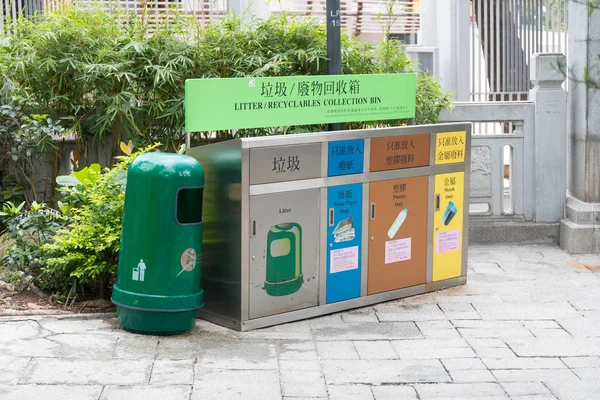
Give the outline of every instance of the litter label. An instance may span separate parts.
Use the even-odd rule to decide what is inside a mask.
[[[411,260],[411,238],[402,239],[389,241],[385,242],[385,264],[388,264],[402,261]]]

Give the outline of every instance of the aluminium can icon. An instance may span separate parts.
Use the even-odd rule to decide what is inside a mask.
[[[444,212],[442,217],[442,221],[445,226],[449,225],[452,220],[457,213],[457,208],[455,204],[451,201],[450,200]]]

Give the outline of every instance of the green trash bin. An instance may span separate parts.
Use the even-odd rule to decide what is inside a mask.
[[[184,155],[164,153],[149,153],[138,156],[129,167],[128,172],[117,281],[113,288],[112,301],[117,307],[117,313],[122,327],[127,330],[140,333],[165,335],[182,333],[194,327],[197,310],[204,305],[204,294],[201,288],[201,275],[200,260],[202,248],[202,199],[204,183],[204,173],[202,167],[194,158]]]

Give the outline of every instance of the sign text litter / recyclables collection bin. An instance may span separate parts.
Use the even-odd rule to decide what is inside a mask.
[[[117,306],[117,313],[124,329],[136,332],[152,334],[175,334],[185,332],[194,326],[197,310],[204,305],[204,294],[201,288],[202,215],[202,199],[204,183],[204,173],[200,164],[193,158],[185,155],[162,153],[149,153],[138,156],[131,164],[128,171],[125,205],[117,281],[113,288],[112,300]]]

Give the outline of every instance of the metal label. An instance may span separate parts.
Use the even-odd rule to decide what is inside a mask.
[[[430,157],[430,134],[422,134],[420,135],[413,135],[376,138],[371,139],[370,171],[381,171],[415,167],[428,166]]]
[[[358,174],[363,172],[364,156],[364,139],[360,139],[356,140],[349,140],[328,142],[328,176],[334,176],[354,174]]]
[[[466,131],[461,131],[457,132],[450,132],[438,133],[436,137],[435,164],[438,165],[464,162],[465,158],[466,142]]]
[[[298,180],[321,177],[321,143],[314,144],[255,148],[250,149],[250,184],[256,184]]]

